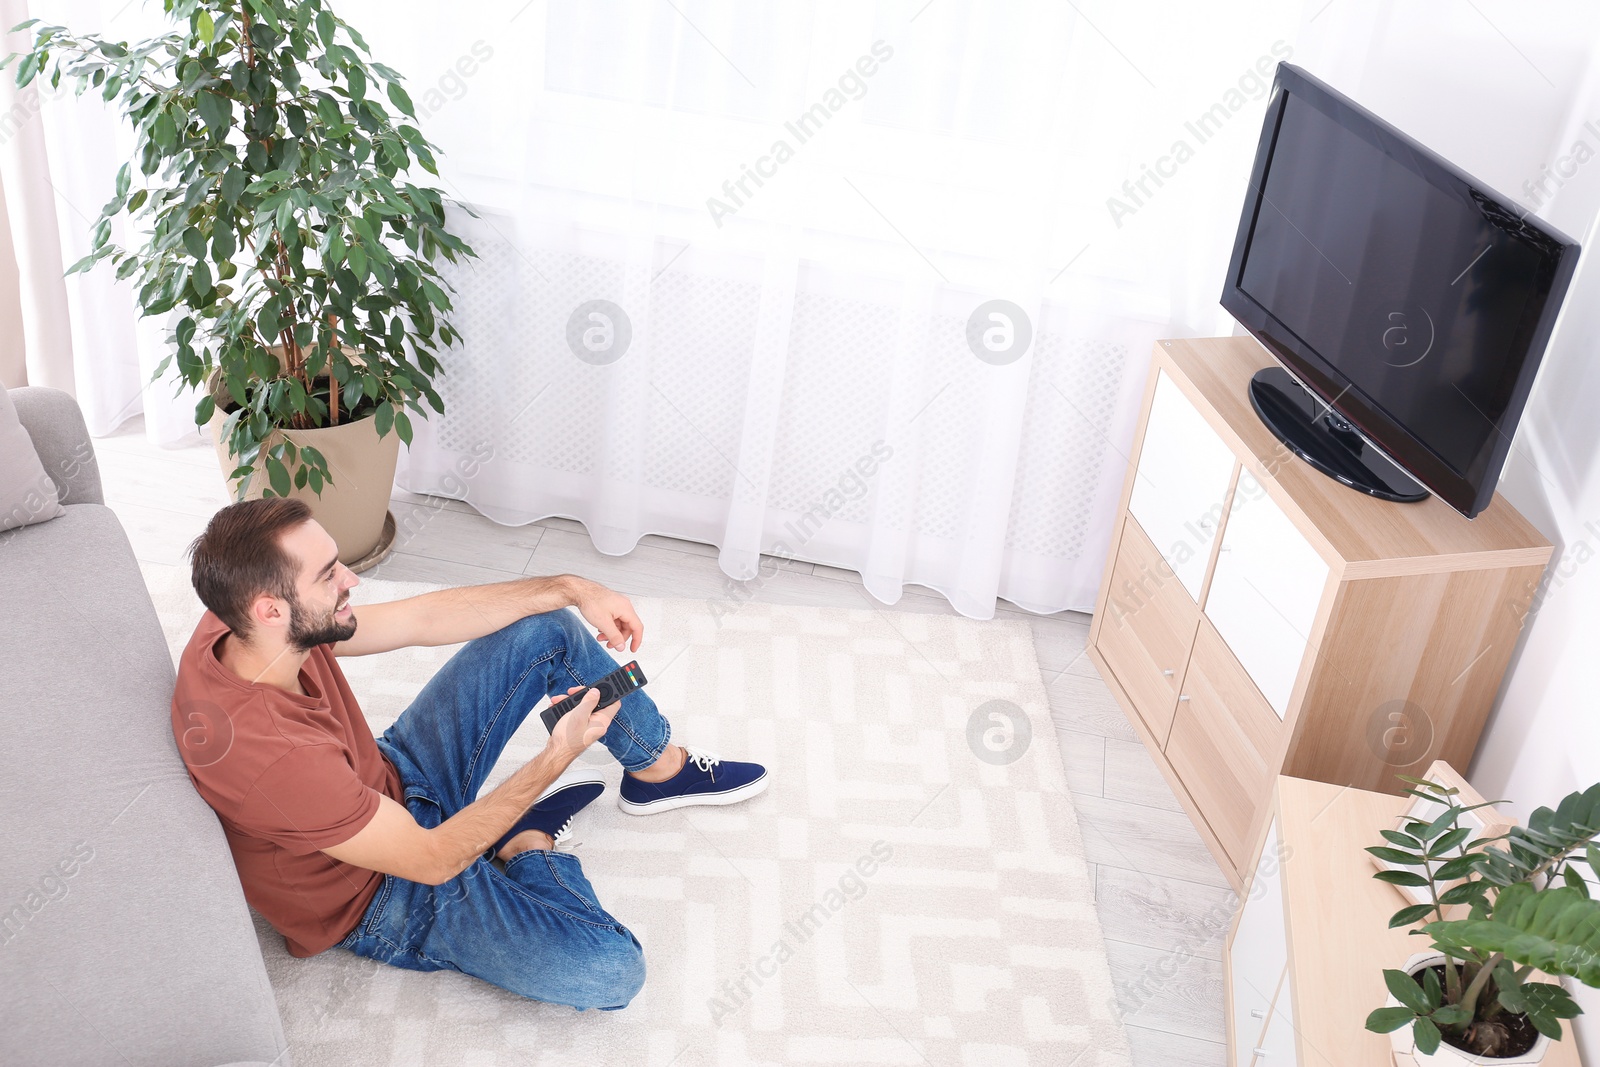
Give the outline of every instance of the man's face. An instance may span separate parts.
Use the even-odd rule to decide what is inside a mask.
[[[289,600],[290,618],[287,640],[296,652],[304,652],[322,644],[335,643],[349,639],[356,632],[357,620],[349,601],[349,590],[360,583],[355,574],[338,561],[336,543],[318,523],[312,520],[284,535],[283,545],[299,563],[294,596]]]

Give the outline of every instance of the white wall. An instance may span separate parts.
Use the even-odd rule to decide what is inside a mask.
[[[1476,176],[1523,203],[1588,248],[1600,238],[1600,24],[1592,7],[1573,4],[1528,5],[1450,0],[1392,3],[1335,1],[1303,27],[1297,58],[1312,71]],[[1600,780],[1600,708],[1594,692],[1600,675],[1600,567],[1587,565],[1600,554],[1600,255],[1585,252],[1515,441],[1499,490],[1557,546],[1557,561],[1535,603],[1505,685],[1468,774],[1475,787],[1519,816]],[[1590,1018],[1579,1026],[1579,1045],[1590,1064],[1600,1063],[1600,993],[1584,989],[1579,996]],[[1544,176],[1548,166],[1571,174],[1560,187],[1548,180],[1549,197],[1530,197],[1527,184]],[[1573,146],[1581,139],[1595,157],[1577,166]]]

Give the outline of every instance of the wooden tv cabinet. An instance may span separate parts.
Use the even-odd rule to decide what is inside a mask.
[[[1241,889],[1279,774],[1394,794],[1404,788],[1395,775],[1420,773],[1436,758],[1467,766],[1552,549],[1548,541],[1501,497],[1470,522],[1434,497],[1416,504],[1388,503],[1344,487],[1289,452],[1256,416],[1247,396],[1249,378],[1273,359],[1253,338],[1160,341],[1154,358],[1089,640],[1090,656],[1231,881]]]

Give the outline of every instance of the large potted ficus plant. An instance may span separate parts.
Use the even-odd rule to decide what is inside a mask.
[[[194,418],[210,431],[234,495],[303,495],[348,562],[370,557],[383,531],[399,442],[411,443],[410,411],[444,410],[432,380],[440,368],[434,355],[457,338],[447,319],[452,303],[434,262],[473,256],[470,248],[446,230],[442,192],[408,180],[413,165],[437,175],[433,147],[416,128],[413,108],[396,72],[372,60],[364,39],[320,0],[163,0],[174,31],[135,45],[30,22],[32,49],[7,57],[21,86],[39,78],[113,99],[137,133],[136,160],[122,167],[93,233],[92,248],[68,273],[111,260],[119,279],[132,279],[141,313],[171,321],[173,350],[154,373],[159,379],[175,361],[178,379],[202,390]],[[116,219],[126,221],[130,248],[111,241]]]
[[[1391,867],[1374,876],[1392,884],[1423,890],[1428,902],[1400,908],[1391,919],[1390,928],[1408,927],[1431,941],[1431,951],[1414,955],[1404,968],[1383,971],[1391,1002],[1368,1015],[1367,1029],[1394,1035],[1396,1050],[1410,1054],[1418,1064],[1535,1064],[1542,1060],[1550,1041],[1561,1039],[1561,1020],[1577,1016],[1581,1010],[1557,979],[1563,977],[1600,987],[1600,902],[1590,899],[1584,868],[1600,876],[1600,784],[1565,797],[1555,809],[1540,807],[1526,823],[1495,836],[1477,837],[1461,816],[1481,805],[1463,805],[1455,788],[1407,776],[1411,795],[1433,801],[1441,810],[1432,818],[1405,817],[1398,829],[1381,831],[1387,843],[1367,850]]]

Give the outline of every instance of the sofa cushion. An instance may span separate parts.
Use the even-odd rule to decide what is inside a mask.
[[[0,532],[57,518],[62,512],[55,483],[44,469],[29,435],[21,423],[6,389],[0,385]]]
[[[68,506],[57,520],[10,531],[0,542],[0,729],[8,756],[0,785],[0,1016],[0,1063],[175,1065],[267,1061],[282,1067],[289,1062],[277,1008],[221,826],[191,785],[169,727],[175,673],[157,616],[125,534],[112,510],[94,503]]]
[[[42,386],[28,386],[12,390],[9,395],[18,417],[30,438],[43,468],[55,484],[61,504],[104,503],[97,458],[81,411],[74,399],[64,391]]]

